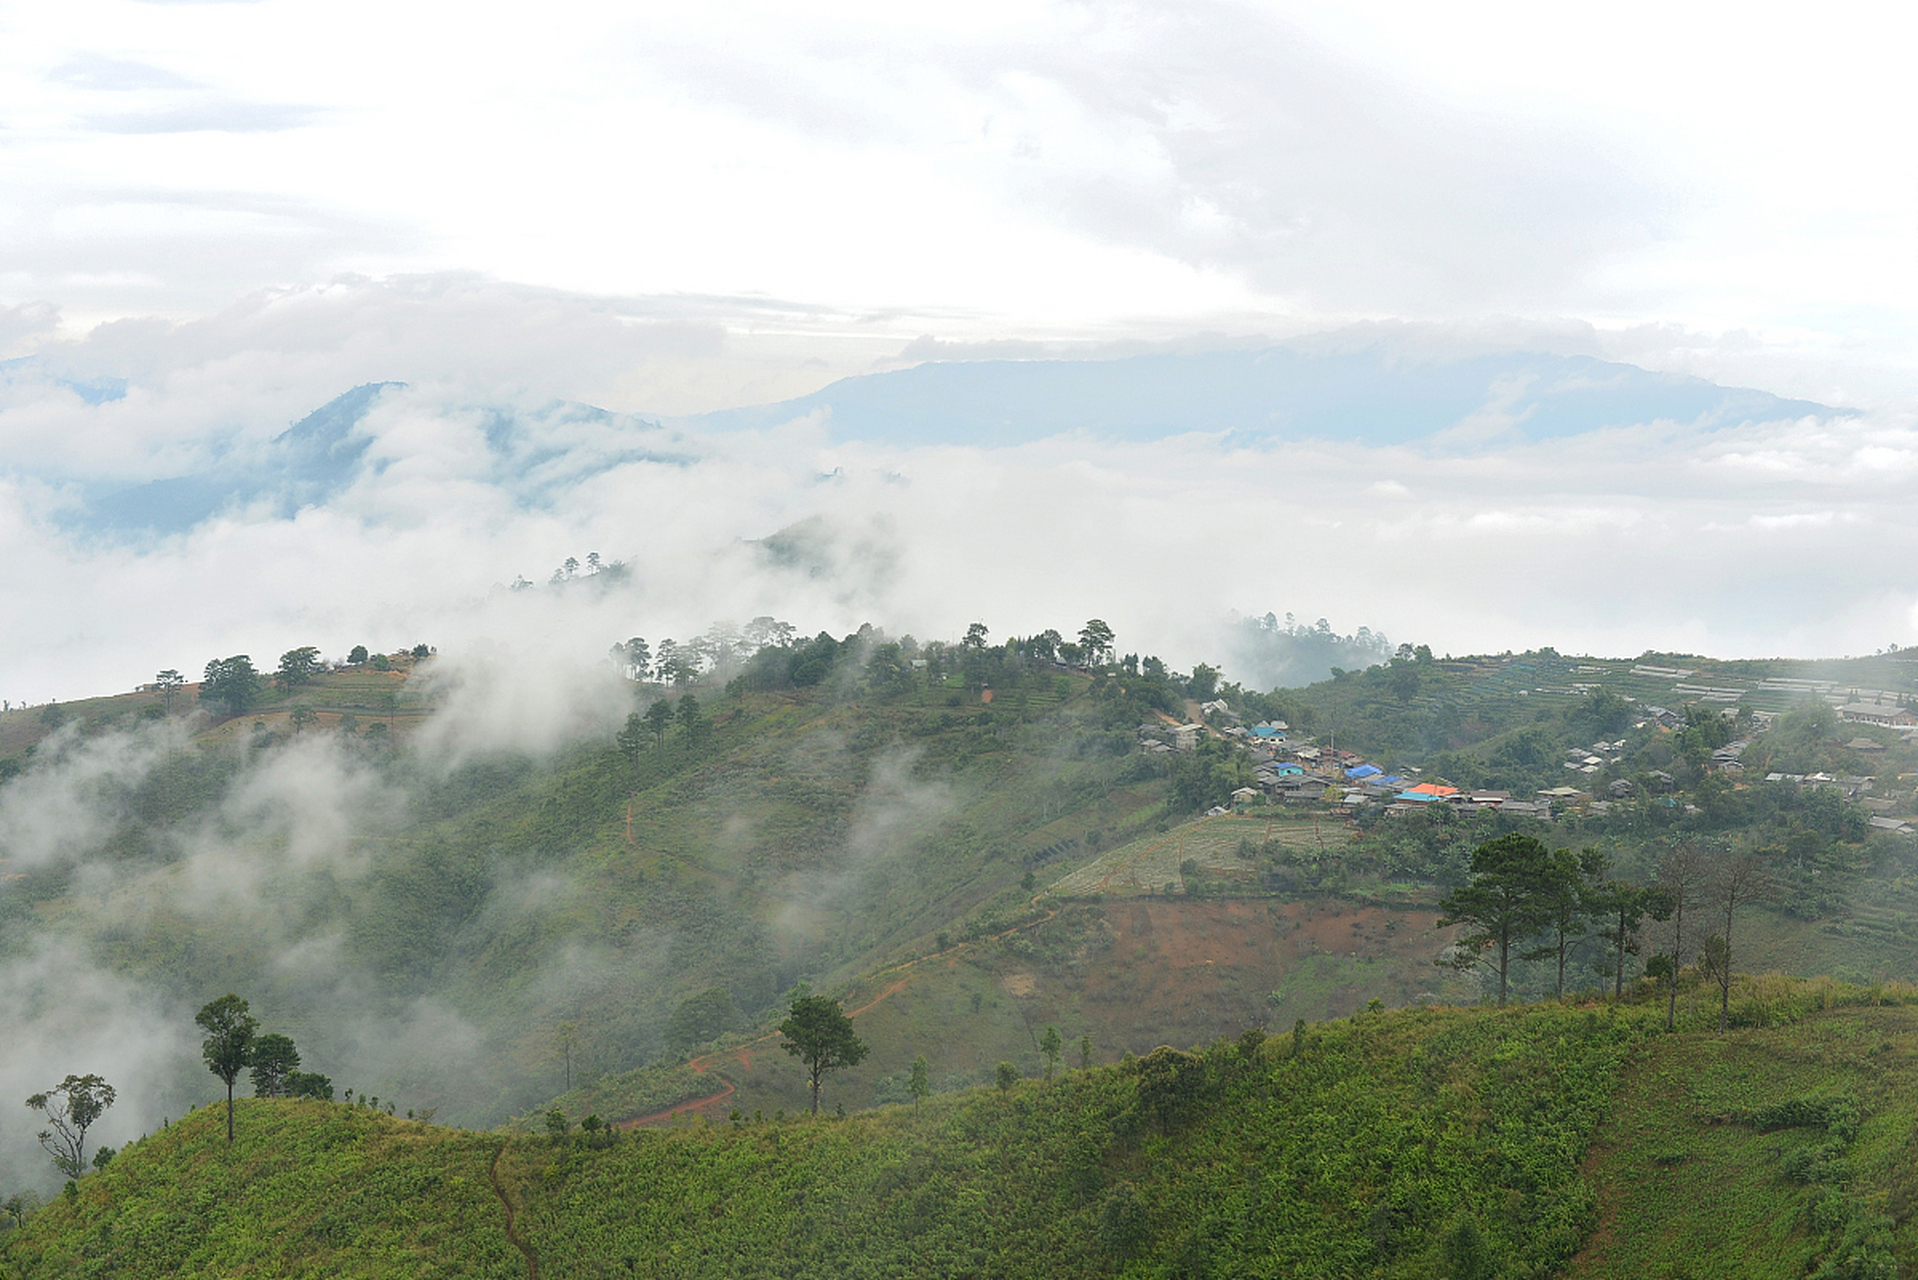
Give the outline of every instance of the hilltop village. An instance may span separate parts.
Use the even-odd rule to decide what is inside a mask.
[[[1251,781],[1231,791],[1230,803],[1211,807],[1210,817],[1272,803],[1316,803],[1355,813],[1368,808],[1392,817],[1439,805],[1548,822],[1567,813],[1603,817],[1618,803],[1645,800],[1696,814],[1698,806],[1677,796],[1678,780],[1664,768],[1633,766],[1645,744],[1703,722],[1731,737],[1710,749],[1704,768],[1735,784],[1746,780],[1745,755],[1755,742],[1793,708],[1828,707],[1837,727],[1856,734],[1841,746],[1860,759],[1880,758],[1889,748],[1918,741],[1918,714],[1898,691],[1859,688],[1828,681],[1770,675],[1748,685],[1695,683],[1696,669],[1633,663],[1624,674],[1632,683],[1665,685],[1662,695],[1679,709],[1620,693],[1625,734],[1563,749],[1564,782],[1525,794],[1506,789],[1464,787],[1425,777],[1425,767],[1384,762],[1336,745],[1336,735],[1308,735],[1280,718],[1250,722],[1223,697],[1195,704],[1199,717],[1183,724],[1164,714],[1138,726],[1139,747],[1151,756],[1193,752],[1207,740],[1228,746],[1251,765]],[[1771,769],[1754,776],[1766,784],[1831,790],[1868,812],[1867,828],[1899,835],[1918,835],[1918,801],[1906,776]],[[1572,671],[1583,679],[1510,691],[1518,696],[1601,697],[1618,682],[1619,670],[1579,663]],[[1535,666],[1509,658],[1486,663],[1502,674],[1522,674]]]

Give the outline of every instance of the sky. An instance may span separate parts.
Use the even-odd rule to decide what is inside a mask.
[[[1001,635],[1107,616],[1126,641],[1182,664],[1215,659],[1231,613],[1295,612],[1459,652],[1516,648],[1826,656],[1918,640],[1918,575],[1911,552],[1918,160],[1901,136],[1911,16],[1886,4],[1803,12],[1710,6],[1296,4],[654,5],[429,6],[83,1],[0,6],[0,360],[0,546],[10,607],[0,625],[0,698],[35,702],[119,688],[226,653],[413,643],[589,649],[767,612],[841,632],[862,622],[945,636],[982,617]],[[1589,355],[1815,401],[1849,413],[1745,424],[1631,423],[1553,446],[1499,432],[1427,446],[1350,439],[1283,446],[1202,433],[1120,446],[1087,432],[988,447],[845,439],[817,416],[748,432],[707,430],[696,414],[787,399],[924,358],[1081,357],[1325,340],[1397,342],[1411,360],[1503,349]],[[100,494],[241,458],[353,385],[404,381],[361,426],[382,469],[303,511],[238,506],[193,529],[145,538],[102,536],[75,515]],[[595,549],[637,569],[626,596],[534,610],[494,589]],[[563,493],[534,502],[485,450],[484,421],[503,406],[580,466]],[[808,519],[829,530],[830,564],[800,581],[753,558],[754,541]],[[557,400],[639,416],[597,434],[541,415]],[[642,438],[677,461],[607,462]]]

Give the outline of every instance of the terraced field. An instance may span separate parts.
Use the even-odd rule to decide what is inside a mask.
[[[1764,712],[1783,713],[1812,696],[1836,703],[1852,697],[1895,699],[1902,679],[1897,668],[1888,662],[1829,670],[1829,677],[1721,673],[1710,662],[1682,667],[1650,666],[1632,661],[1548,657],[1491,658],[1446,664],[1453,677],[1440,691],[1424,696],[1418,701],[1485,715],[1509,714],[1513,708],[1564,710],[1580,701],[1590,690],[1601,685],[1642,705],[1659,705],[1676,708],[1693,701],[1724,707],[1743,704]],[[1793,664],[1790,669],[1813,672],[1811,664]]]
[[[1348,823],[1330,816],[1302,819],[1288,815],[1265,818],[1233,815],[1202,819],[1113,848],[1049,886],[1056,895],[1079,897],[1100,894],[1122,896],[1184,890],[1183,865],[1189,860],[1210,877],[1252,878],[1253,865],[1239,852],[1244,841],[1256,846],[1266,842],[1298,849],[1337,848],[1350,840]]]

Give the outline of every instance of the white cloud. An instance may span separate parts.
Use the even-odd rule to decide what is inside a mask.
[[[13,139],[0,161],[0,299],[56,301],[74,324],[130,314],[206,315],[259,288],[365,274],[467,270],[555,289],[730,301],[727,326],[767,334],[766,299],[807,299],[809,341],[829,352],[850,333],[1048,341],[1279,330],[1357,317],[1586,317],[1687,358],[1830,398],[1909,395],[1913,163],[1896,135],[1899,43],[1879,18],[1740,26],[1657,11],[1655,42],[1637,21],[1595,24],[1578,11],[1423,11],[1394,4],[974,5],[963,12],[733,3],[696,9],[560,0],[540,20],[460,23],[363,1],[150,7],[119,0],[78,0],[12,14],[0,100]]]
[[[223,817],[236,826],[247,830],[256,838],[285,846],[284,865],[303,871],[318,867],[353,873],[363,866],[364,857],[354,846],[354,837],[400,817],[404,797],[384,785],[378,771],[370,762],[342,753],[330,734],[307,732],[248,771],[226,798]]]
[[[831,439],[812,417],[764,431],[711,433],[554,409],[536,393],[488,399],[474,377],[389,391],[359,426],[370,464],[347,490],[287,517],[271,506],[234,510],[178,536],[131,542],[64,531],[59,494],[23,475],[0,489],[0,541],[21,607],[0,621],[0,654],[16,701],[124,688],[169,665],[194,674],[211,657],[244,652],[268,667],[280,651],[308,642],[337,657],[353,644],[439,646],[449,749],[518,740],[551,744],[623,717],[604,651],[628,635],[689,637],[713,620],[771,613],[841,634],[867,621],[924,635],[953,635],[980,616],[1002,635],[1106,616],[1134,646],[1183,662],[1214,658],[1223,613],[1324,615],[1457,651],[1529,643],[1635,652],[1702,630],[1715,651],[1841,653],[1886,630],[1903,605],[1861,605],[1875,585],[1907,589],[1902,470],[1918,446],[1910,421],[1886,414],[1703,429],[1656,422],[1531,443],[1500,436],[1458,446],[1246,445],[1202,435],[1126,445],[1067,435],[1014,447],[899,447]],[[319,387],[333,358],[306,340],[234,350],[245,324],[223,333],[152,328],[144,375],[123,400],[90,406],[53,387],[0,414],[0,432],[19,413],[50,439],[94,442],[69,464],[126,484],[263,441],[340,385],[292,405],[286,386]],[[542,584],[562,560],[596,551],[631,568],[620,586],[505,591],[517,575]],[[1759,561],[1723,533],[1741,528],[1770,541],[1791,532],[1791,558]],[[796,524],[809,531],[783,563],[754,549],[751,541]],[[352,285],[337,298],[346,309],[387,306],[389,289]],[[295,298],[318,318],[297,331],[333,333],[328,307]],[[1835,619],[1829,639],[1792,630],[1812,616]],[[510,441],[487,427],[501,409],[515,419]],[[514,325],[501,323],[485,341],[508,346]],[[236,378],[211,404],[216,369]],[[1460,574],[1492,588],[1459,591]]]
[[[0,858],[19,868],[32,869],[73,856],[98,844],[113,829],[127,800],[157,763],[186,743],[185,732],[177,722],[150,725],[134,733],[81,739],[73,727],[62,731],[40,745],[37,768],[0,789]]]
[[[0,1110],[0,1174],[10,1188],[36,1186],[49,1191],[59,1184],[34,1140],[36,1114],[19,1105],[19,1099],[55,1087],[68,1075],[99,1074],[116,1089],[117,1100],[89,1134],[89,1153],[102,1145],[116,1146],[158,1128],[167,1117],[160,1108],[179,1097],[174,1091],[179,1062],[193,1054],[180,1022],[149,989],[97,965],[76,940],[43,937],[26,951],[0,962],[0,1024],[8,1029],[0,1057],[0,1089],[13,1104]]]
[[[1826,511],[1764,516],[1753,515],[1748,522],[1752,528],[1767,531],[1789,531],[1828,528],[1841,518],[1838,513]]]

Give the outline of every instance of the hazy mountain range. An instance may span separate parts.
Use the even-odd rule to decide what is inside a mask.
[[[833,439],[905,448],[933,445],[1007,447],[1072,433],[1109,441],[1149,441],[1196,432],[1221,437],[1226,445],[1261,446],[1292,440],[1371,445],[1418,445],[1447,454],[1576,436],[1603,429],[1661,423],[1704,430],[1809,417],[1850,416],[1827,405],[1584,357],[1517,352],[1449,360],[1408,359],[1381,348],[1322,355],[1279,346],[1247,351],[1151,354],[1111,360],[932,362],[901,370],[841,379],[806,397],[670,420],[617,414],[561,401],[537,408],[474,405],[491,462],[489,478],[527,506],[551,504],[575,484],[630,462],[692,462],[698,448],[673,448],[671,437],[770,429],[802,418],[820,421]],[[361,426],[392,382],[356,386],[297,422],[259,450],[232,449],[202,469],[119,488],[95,483],[65,517],[70,529],[176,534],[224,511],[265,503],[284,519],[305,506],[323,505],[384,461],[368,456],[372,438]],[[572,450],[554,430],[586,424],[625,440],[623,447]],[[90,383],[75,392],[96,404],[125,393],[123,384]]]

